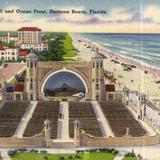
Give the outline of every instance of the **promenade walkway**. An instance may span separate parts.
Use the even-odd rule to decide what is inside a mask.
[[[68,102],[60,102],[60,112],[61,116],[59,117],[58,124],[58,129],[57,133],[58,132],[57,134],[58,140],[63,141],[70,141],[69,138],[69,107]]]
[[[98,102],[96,101],[92,101],[92,105],[98,121],[100,127],[103,135],[105,137],[109,137],[110,136],[114,137],[114,135],[112,131],[109,126],[109,124],[106,119],[100,106]]]
[[[25,130],[29,121],[31,118],[33,114],[37,104],[37,101],[32,101],[30,105],[24,115],[22,119],[21,120],[21,121],[18,126],[13,136],[14,137],[22,138]]]

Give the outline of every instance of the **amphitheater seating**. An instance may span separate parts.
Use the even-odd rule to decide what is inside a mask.
[[[95,136],[100,137],[102,136],[102,134],[97,121],[96,116],[92,107],[92,104],[89,102],[70,102],[69,105],[69,133],[70,137],[73,137],[74,135],[74,125],[73,123],[76,118],[80,120],[80,125],[83,130],[87,133],[91,134]]]
[[[35,110],[27,126],[23,136],[26,137],[30,137],[41,133],[44,127],[44,122],[47,118],[48,119],[50,120],[52,124],[53,136],[52,138],[56,138],[57,136],[57,127],[59,111],[59,102],[51,101],[39,101],[37,105]]]
[[[105,115],[105,116],[109,123],[111,128],[115,135],[115,136],[120,137],[125,135],[128,127],[129,129],[129,135],[133,136],[134,137],[144,136],[146,133],[146,132],[141,126],[138,122],[138,121],[135,120],[133,116],[128,110],[122,103],[114,102],[100,102],[101,107]]]
[[[20,121],[28,107],[30,103],[27,101],[9,101],[11,102],[6,102],[0,110],[0,137],[12,137]]]

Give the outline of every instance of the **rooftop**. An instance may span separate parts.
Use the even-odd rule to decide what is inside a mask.
[[[27,58],[32,58],[30,59],[34,58],[38,58],[38,57],[33,51],[32,49],[30,52],[26,57]]]
[[[30,53],[28,51],[19,51],[19,56],[26,56]]]
[[[106,92],[115,92],[115,85],[113,84],[106,84],[105,86]]]
[[[23,92],[24,90],[24,85],[22,84],[16,84],[14,87],[14,92]]]
[[[18,31],[40,31],[42,30],[37,27],[21,27],[23,28],[19,28]]]
[[[94,59],[103,59],[103,56],[99,53],[99,49],[97,48],[96,47],[96,51],[92,57]]]

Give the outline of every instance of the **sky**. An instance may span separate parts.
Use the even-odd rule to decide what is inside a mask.
[[[82,32],[101,32],[126,33],[160,33],[160,0],[35,0],[0,0],[0,7],[3,11],[3,13],[0,13],[0,31],[12,31],[16,30],[21,27],[26,26],[36,26],[40,28],[44,31]],[[49,14],[49,9],[56,10],[66,10],[71,12],[72,10],[83,11],[83,10],[87,12],[87,14]],[[100,11],[102,10],[106,11],[106,14],[90,14],[89,11],[91,10]],[[45,10],[48,12],[45,14],[34,14],[33,11],[34,9],[41,10]],[[17,9],[24,11],[32,11],[32,13],[24,14],[26,13],[16,13]],[[5,10],[14,10],[14,13],[4,13]]]

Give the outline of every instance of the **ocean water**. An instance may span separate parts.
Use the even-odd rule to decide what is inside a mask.
[[[101,46],[105,48],[110,49],[111,51],[124,57],[126,57],[140,63],[144,65],[149,66],[153,68],[160,69],[160,34],[120,34],[102,33],[87,33],[77,35],[83,38],[90,40],[97,43]]]

